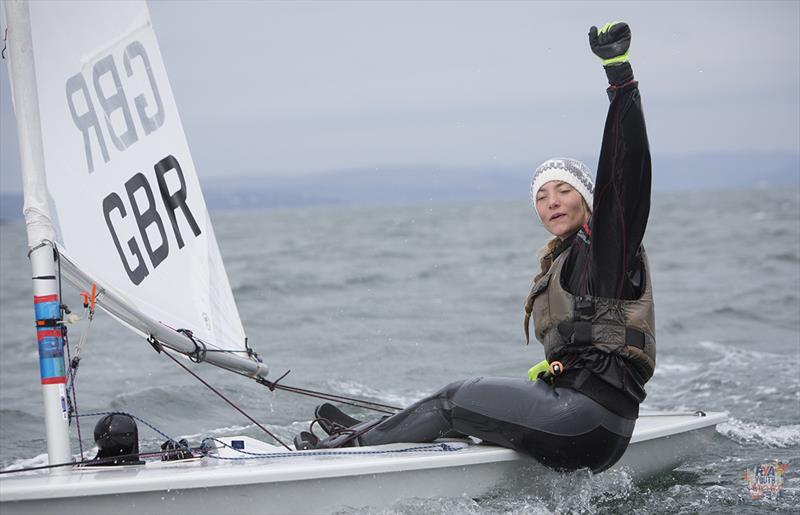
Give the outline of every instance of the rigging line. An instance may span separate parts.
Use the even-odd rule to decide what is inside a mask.
[[[226,397],[220,392],[173,356],[165,349],[163,353],[182,368],[197,379],[226,402],[252,422],[289,451],[293,450],[265,427],[244,411]],[[155,340],[152,335],[150,339]]]
[[[251,375],[240,371],[228,369],[231,372],[240,375],[249,379],[253,379],[258,383],[268,388],[272,391],[278,389],[289,392],[341,403],[350,405],[391,415],[398,411],[402,411],[404,408],[379,403],[360,399],[295,387],[288,385],[277,384],[277,382],[287,374],[282,375],[277,381],[271,382],[263,378],[255,378]],[[148,339],[148,342],[153,345],[157,353],[164,349],[158,341],[154,346],[154,342]]]
[[[403,409],[401,408],[370,401],[334,394],[295,387],[288,385],[279,384],[279,382],[289,374],[292,370],[288,370],[274,381],[270,381],[264,378],[256,378],[256,381],[272,391],[279,389],[293,393],[335,401],[380,412],[392,414],[392,412],[379,408],[386,408],[390,410],[399,411]]]
[[[251,355],[251,353],[247,350],[225,349],[208,349],[208,348],[204,351],[207,353],[213,353],[213,352],[234,354],[238,353],[242,354]],[[195,337],[196,340],[201,341],[200,339]]]
[[[298,393],[314,393],[327,395],[331,400],[340,399],[360,403],[367,407],[367,405],[380,407],[396,411],[401,411],[403,408],[367,400],[354,398],[341,395],[315,391],[309,389],[305,389],[288,385],[276,385],[276,389],[282,387],[286,389],[290,388]]]
[[[293,393],[339,402],[384,413],[393,414],[393,412],[380,408],[384,408],[395,411],[400,411],[402,408],[365,400],[334,394],[280,384],[278,383],[292,371],[288,370],[275,381],[270,381],[264,378],[256,378],[257,382],[268,388],[272,391],[279,389]]]
[[[273,391],[277,388],[295,393],[334,400],[341,400],[346,403],[370,409],[375,409],[374,407],[378,407],[385,408],[396,411],[400,411],[404,408],[401,408],[372,401],[323,392],[286,385],[277,384],[292,371],[288,370],[275,381],[270,381],[263,378],[255,379],[261,384]]]
[[[215,343],[206,341],[195,335],[192,330],[184,328],[175,328],[162,321],[158,322],[171,330],[187,336],[192,340],[196,347],[198,346],[197,341],[204,346],[203,354],[210,352],[218,352],[234,354],[237,353],[243,353],[249,356],[254,356],[258,361],[258,354],[253,351],[252,349],[247,346],[247,338],[245,338],[245,342],[246,348],[241,350],[239,349],[223,349]],[[208,346],[216,347],[213,349],[209,349]],[[247,374],[242,374],[248,377],[251,377]]]
[[[194,354],[199,357],[202,362],[206,353],[210,352],[231,353],[229,354],[244,353],[250,356],[254,355],[252,349],[247,348],[243,350],[235,349],[221,349],[216,344],[208,342],[194,335],[194,333],[189,329],[181,328],[174,330],[188,337],[195,345],[196,349]],[[218,348],[213,349],[209,349],[208,344]],[[200,351],[200,347],[202,347],[202,352]]]
[[[60,253],[57,248],[55,242],[49,242],[53,248],[54,254],[54,258],[58,264],[58,298],[60,306],[59,307],[62,320],[63,320],[66,305],[65,305],[63,301],[62,290],[62,281],[61,260]]]
[[[380,403],[333,394],[300,388],[287,385],[273,385],[273,388],[308,396],[328,400],[389,414],[393,414],[397,411],[401,411],[403,408],[381,404]],[[269,388],[270,386],[265,384]]]
[[[89,465],[96,465],[106,463],[112,463],[117,460],[129,458],[153,458],[175,453],[174,449],[171,450],[137,453],[115,456],[104,458],[97,458],[86,460],[59,463],[9,470],[8,469],[0,470],[0,474],[8,474],[48,469],[71,466],[82,467]]]
[[[80,424],[80,418],[78,410],[76,389],[75,384],[77,369],[73,368],[69,345],[68,330],[63,321],[65,311],[70,313],[63,299],[62,286],[62,269],[60,253],[55,242],[48,240],[54,251],[54,259],[57,261],[58,297],[60,313],[62,319],[61,326],[62,338],[67,351],[67,356],[69,364],[69,372],[70,379],[67,394],[67,399],[70,410],[69,415],[74,411],[75,416],[75,420],[78,436],[81,459],[83,460],[84,456],[84,452]]]
[[[85,311],[87,320],[87,325],[82,333],[78,344],[76,348],[75,356],[70,364],[75,370],[75,375],[77,375],[77,369],[81,360],[81,353],[88,339],[92,324],[94,315],[94,310],[87,307]]]
[[[334,394],[285,385],[278,385],[279,381],[289,373],[287,372],[275,381],[272,382],[262,378],[254,378],[257,382],[273,391],[277,389],[308,396],[342,403],[391,415],[403,408],[365,400]],[[184,328],[176,329],[163,322],[160,322],[166,327],[188,337],[195,344],[195,351],[191,354],[187,354],[190,360],[197,363],[204,361],[203,356],[209,352],[247,352],[260,361],[257,354],[248,348],[248,351],[227,351],[222,349],[216,350],[209,349],[206,345],[212,345],[195,336],[192,331]],[[237,371],[232,372],[253,379],[250,375]],[[153,341],[148,340],[159,353],[160,350]]]
[[[80,424],[80,416],[78,408],[76,389],[75,385],[77,370],[70,365],[69,372],[70,380],[67,395],[68,404],[70,404],[70,412],[74,411],[81,460],[84,460],[84,449],[82,439]],[[64,329],[63,336],[67,353],[68,362],[71,364],[72,360],[70,355],[69,342],[66,329],[65,331]],[[72,396],[72,400],[70,402],[70,392]]]
[[[214,456],[201,444],[201,448],[193,449],[207,458],[222,460],[240,460],[263,459],[292,457],[341,456],[384,455],[419,452],[451,452],[463,449],[467,444],[444,442],[425,444],[413,447],[396,449],[364,450],[360,451],[353,447],[342,450],[336,448],[292,453],[288,455],[282,452],[262,453],[250,452],[232,447],[224,441],[212,437],[204,440],[211,440],[220,444],[224,447],[245,456],[242,457],[228,457]]]

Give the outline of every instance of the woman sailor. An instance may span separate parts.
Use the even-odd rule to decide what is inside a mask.
[[[529,380],[476,378],[458,382],[386,419],[364,422],[349,418],[329,403],[318,407],[316,415],[322,426],[332,436],[321,442],[307,432],[296,439],[299,448],[326,448],[344,445],[376,445],[399,442],[428,442],[437,438],[468,435],[529,454],[545,465],[564,471],[587,467],[597,472],[612,466],[626,450],[645,393],[644,385],[653,374],[655,363],[654,315],[649,268],[641,245],[649,213],[651,176],[650,154],[638,87],[628,60],[630,31],[626,23],[614,22],[589,30],[590,49],[602,59],[610,85],[607,90],[610,101],[595,184],[587,167],[576,159],[549,159],[534,171],[531,190],[536,214],[553,237],[540,254],[540,268],[525,304],[525,337],[531,315],[534,319],[536,337],[544,346],[547,360],[529,370]]]

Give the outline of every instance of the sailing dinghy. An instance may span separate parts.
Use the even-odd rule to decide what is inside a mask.
[[[554,474],[512,450],[460,440],[327,450],[298,451],[240,435],[221,438],[192,457],[108,466],[75,466],[69,438],[69,364],[64,360],[65,330],[59,284],[61,274],[86,294],[88,299],[163,352],[209,363],[269,386],[267,367],[247,342],[213,231],[145,2],[60,2],[9,0],[2,4],[3,28],[8,27],[8,65],[19,136],[39,354],[49,461],[53,468],[5,473],[0,477],[0,513],[314,513],[361,506],[386,506],[411,497],[483,496],[512,477]],[[719,413],[642,413],[627,452],[616,466],[637,481],[674,468],[703,447],[726,416]]]

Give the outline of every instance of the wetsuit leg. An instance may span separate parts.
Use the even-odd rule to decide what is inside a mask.
[[[532,382],[525,380],[493,378],[477,378],[451,384],[442,390],[383,421],[359,438],[361,445],[375,445],[399,442],[428,442],[440,437],[466,434],[528,454],[547,466],[562,470],[571,470],[588,467],[595,471],[604,470],[614,464],[622,455],[627,447],[635,422],[615,414],[586,396],[569,388],[553,388],[541,381]]]
[[[358,438],[361,445],[377,445],[400,442],[429,442],[438,438],[449,437],[456,438],[466,436],[454,430],[451,415],[454,406],[452,398],[465,381],[460,381],[452,383],[433,395],[417,402],[409,407],[386,419],[363,435]]]

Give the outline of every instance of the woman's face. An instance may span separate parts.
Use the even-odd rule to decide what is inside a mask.
[[[570,235],[589,220],[589,213],[579,192],[567,183],[560,181],[551,181],[544,184],[536,194],[536,209],[546,229],[552,234],[562,239]]]

